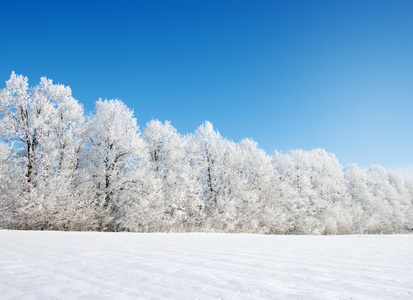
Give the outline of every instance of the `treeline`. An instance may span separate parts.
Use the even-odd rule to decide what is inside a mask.
[[[118,100],[98,100],[93,114],[86,117],[82,105],[73,98],[69,87],[54,84],[44,77],[37,86],[29,87],[27,78],[12,73],[0,95],[0,227],[14,229],[128,231],[146,232],[163,231],[203,231],[283,234],[404,233],[413,229],[413,181],[399,171],[388,170],[376,165],[365,171],[354,165],[343,168],[334,156],[321,149],[309,151],[294,150],[284,154],[276,152],[272,157],[268,155],[249,138],[236,143],[222,137],[208,121],[191,134],[181,136],[169,122],[150,121],[141,133],[131,110]]]

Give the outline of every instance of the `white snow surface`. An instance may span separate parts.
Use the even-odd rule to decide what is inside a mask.
[[[0,232],[0,299],[7,299],[413,299],[413,235],[335,236],[287,236],[240,234],[182,233],[163,233],[147,234],[125,233],[70,232],[10,231],[4,230]]]

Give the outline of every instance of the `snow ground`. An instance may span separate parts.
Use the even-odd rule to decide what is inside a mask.
[[[124,233],[5,231],[0,231],[0,299],[7,299],[413,299],[413,235],[341,236],[271,236],[267,235],[190,233],[182,234],[146,234]]]

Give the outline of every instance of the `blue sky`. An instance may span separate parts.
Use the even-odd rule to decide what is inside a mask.
[[[270,155],[276,150],[324,148],[336,155],[342,164],[356,163],[363,168],[376,163],[388,168],[401,168],[413,174],[413,1],[257,1],[194,0],[188,1],[11,1],[3,2],[0,14],[1,45],[0,50],[0,79],[3,87],[12,70],[28,77],[31,85],[37,84],[42,75],[72,88],[73,94],[90,112],[98,98],[119,98],[133,109],[141,127],[153,118],[168,120],[182,133],[193,132],[205,120],[211,121],[224,137],[236,141],[246,137],[254,139]]]

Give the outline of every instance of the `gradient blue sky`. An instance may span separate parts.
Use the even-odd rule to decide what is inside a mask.
[[[401,168],[413,174],[413,1],[349,1],[231,1],[219,0],[163,1],[150,0],[146,1],[2,1],[0,16],[1,43],[0,50],[0,79],[3,87],[12,70],[29,77],[30,85],[37,84],[42,75],[72,88],[73,94],[90,112],[98,98],[120,98],[133,110],[142,128],[152,118],[170,120],[180,133],[192,132],[205,120],[211,121],[224,137],[236,141],[246,137],[253,138],[270,155],[276,150],[324,148],[335,154],[343,165],[356,162],[362,169],[374,163],[389,168]]]

